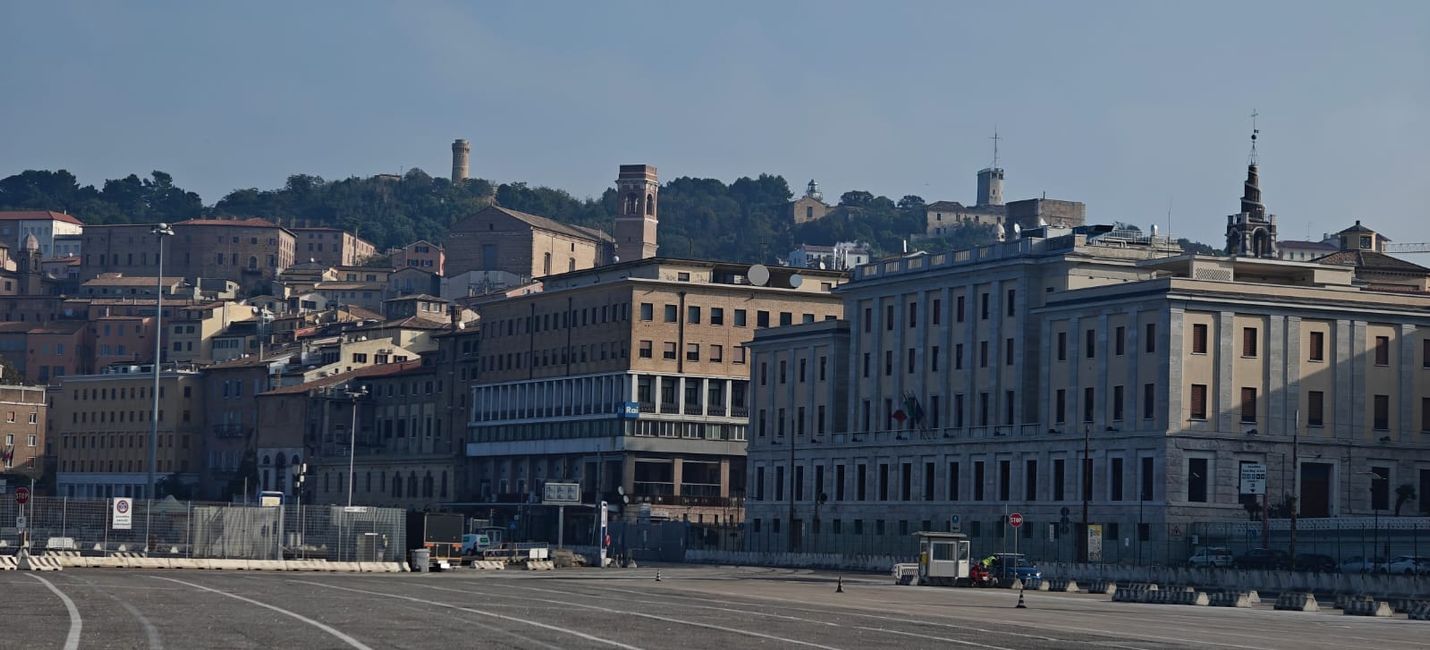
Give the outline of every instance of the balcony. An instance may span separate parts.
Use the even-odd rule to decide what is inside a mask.
[[[638,500],[647,497],[653,497],[674,496],[674,484],[665,482],[647,482],[635,481],[633,488],[633,497]]]
[[[212,434],[215,438],[222,439],[233,439],[246,438],[251,428],[240,424],[216,424],[211,427]]]
[[[697,403],[687,403],[684,408],[684,413],[687,415],[702,415],[703,413],[701,404]]]
[[[664,402],[659,405],[659,412],[663,414],[679,414],[679,405],[674,402]]]
[[[707,415],[712,416],[724,416],[726,411],[723,405],[711,405],[707,410]]]
[[[682,483],[680,491],[680,496],[685,497],[694,497],[703,498],[720,497],[720,484]]]
[[[655,404],[650,402],[639,402],[639,412],[644,413],[655,413],[656,409]]]
[[[731,411],[731,417],[748,417],[748,407],[744,406],[732,406]]]

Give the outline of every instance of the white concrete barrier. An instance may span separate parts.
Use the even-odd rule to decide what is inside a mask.
[[[17,569],[16,557],[12,556],[0,556],[0,571],[12,571]]]
[[[1314,595],[1307,592],[1280,592],[1274,606],[1274,610],[1285,611],[1319,612],[1319,606]]]
[[[1385,601],[1372,599],[1356,599],[1348,602],[1343,610],[1343,614],[1348,615],[1382,617],[1390,617],[1394,614],[1389,603]]]

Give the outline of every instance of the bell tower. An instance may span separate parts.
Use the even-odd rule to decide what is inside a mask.
[[[616,257],[623,262],[655,257],[657,252],[658,207],[659,182],[656,168],[649,164],[620,165],[617,181],[618,213],[615,220]]]
[[[1263,258],[1278,258],[1276,216],[1267,213],[1259,186],[1259,168],[1256,148],[1259,131],[1254,124],[1258,113],[1252,112],[1253,125],[1251,137],[1251,145],[1246,178],[1243,185],[1243,194],[1240,200],[1240,213],[1229,215],[1226,232],[1228,255],[1235,256]]]

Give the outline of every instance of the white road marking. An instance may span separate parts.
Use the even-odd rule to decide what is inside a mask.
[[[1012,650],[1001,646],[989,645],[958,639],[921,634],[903,631],[861,626],[854,626],[855,629],[906,636],[930,640],[933,640],[960,645],[999,650]]]
[[[163,650],[163,646],[158,632],[154,625],[134,607],[111,592],[114,587],[107,585],[102,587],[94,581],[81,577],[76,579],[89,587],[98,591],[116,602],[134,616],[144,630],[150,650]],[[147,591],[180,591],[180,587],[173,588],[131,587],[129,588],[141,588]]]
[[[292,580],[292,582],[331,589],[399,599],[472,613],[508,621],[517,622],[571,635],[591,641],[608,645],[626,650],[643,650],[638,647],[594,636],[571,629],[542,623],[521,618],[444,603],[395,594],[357,589],[301,580]]]
[[[817,648],[824,650],[841,650],[835,647],[747,630],[638,612],[606,608],[580,603],[550,599],[529,598],[525,599],[558,604],[626,616],[633,616],[690,626],[699,627],[792,644]],[[503,585],[511,588],[564,595],[568,594],[559,591],[511,585]],[[436,590],[471,594],[476,592],[438,587],[424,584],[420,586]],[[513,598],[523,598],[504,593],[503,597]]]
[[[82,618],[75,604],[69,597],[47,580],[30,572],[29,576],[41,582],[51,591],[60,598],[68,611],[70,623],[69,628],[63,650],[77,650],[79,646],[79,641],[82,630]]]
[[[150,576],[156,579],[168,581],[221,595],[268,609],[306,623],[324,631],[354,648],[361,650],[372,650],[371,648],[352,637],[328,625],[296,613],[276,606],[220,590],[197,584],[166,577]]]
[[[469,619],[463,619],[461,625],[471,625],[495,633],[512,637],[525,643],[548,650],[564,650],[559,646],[554,645],[494,625]],[[417,613],[423,617],[430,619],[430,609],[408,604],[394,603],[390,606]]]

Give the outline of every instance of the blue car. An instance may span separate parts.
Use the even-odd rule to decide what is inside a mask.
[[[1040,569],[1022,554],[1008,553],[998,553],[993,556],[994,560],[991,570],[992,575],[1002,583],[1010,582],[1015,578],[1025,583],[1041,579],[1042,575]]]

